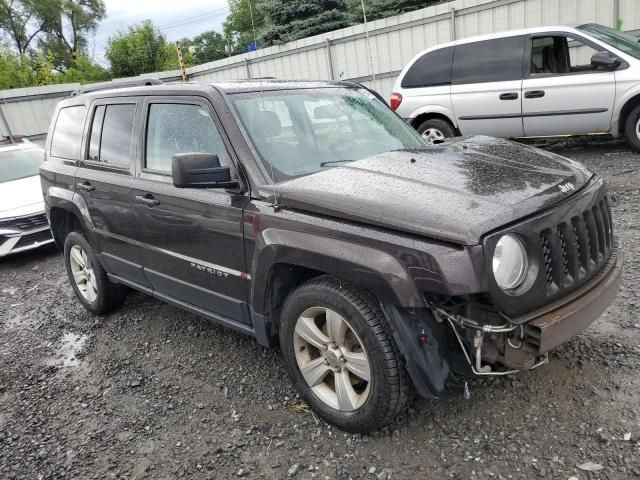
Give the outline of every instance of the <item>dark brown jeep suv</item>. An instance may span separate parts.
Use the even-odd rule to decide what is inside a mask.
[[[431,398],[461,393],[469,376],[501,374],[538,367],[547,361],[547,353],[585,328],[607,308],[618,290],[622,265],[613,232],[610,202],[603,180],[579,164],[542,150],[488,137],[467,137],[429,146],[376,95],[362,86],[348,83],[255,81],[244,82],[131,86],[76,95],[59,103],[50,128],[41,178],[52,233],[65,258],[67,272],[78,299],[90,311],[101,315],[121,305],[129,287],[254,337],[264,346],[279,346],[292,379],[303,398],[326,420],[348,431],[367,431],[384,425],[405,406],[412,393]]]

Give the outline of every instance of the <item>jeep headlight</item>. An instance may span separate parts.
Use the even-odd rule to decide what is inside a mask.
[[[501,237],[495,247],[492,263],[493,274],[497,284],[502,290],[512,290],[520,286],[523,282],[526,276],[528,268],[528,262],[526,252],[522,243],[515,235],[508,234]]]

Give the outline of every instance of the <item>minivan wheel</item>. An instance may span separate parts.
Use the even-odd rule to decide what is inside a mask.
[[[322,418],[344,430],[354,432],[365,432],[383,427],[405,407],[409,393],[409,384],[402,359],[392,338],[385,317],[376,301],[366,293],[330,277],[324,276],[309,281],[290,294],[283,306],[280,329],[280,343],[285,363],[296,388],[302,397]]]
[[[434,144],[442,142],[447,138],[457,136],[453,125],[447,121],[439,118],[433,118],[425,121],[420,124],[417,129],[418,132],[426,142],[428,144]]]
[[[77,232],[71,232],[66,236],[64,248],[65,265],[70,282],[78,299],[86,309],[95,314],[106,314],[118,307],[125,301],[125,287],[112,283],[108,278],[106,273],[99,262],[93,250],[83,235]]]
[[[625,125],[625,137],[627,142],[631,149],[637,152],[640,152],[640,105],[631,111],[626,120]]]

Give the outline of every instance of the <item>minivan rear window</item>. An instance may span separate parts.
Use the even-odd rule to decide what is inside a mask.
[[[403,78],[401,84],[401,88],[413,88],[443,85],[449,85],[451,82],[451,69],[454,51],[454,47],[446,47],[429,52],[425,54],[413,63]]]
[[[525,36],[515,36],[468,43],[457,45],[455,49],[452,71],[452,84],[462,84],[496,82],[514,80],[518,80],[522,78]]]
[[[82,105],[60,108],[55,125],[51,143],[51,156],[74,160],[76,159],[82,138],[86,106]]]

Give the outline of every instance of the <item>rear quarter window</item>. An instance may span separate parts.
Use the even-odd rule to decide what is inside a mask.
[[[452,71],[452,84],[460,84],[479,83],[518,80],[522,78],[523,62],[525,40],[523,36],[501,38],[462,44],[455,47]]]
[[[454,47],[447,47],[426,53],[417,60],[413,64],[406,73],[402,80],[401,85],[402,88],[413,88],[446,85],[451,84],[451,71],[454,52]]]
[[[86,109],[83,105],[60,108],[52,136],[50,156],[73,160],[77,158],[81,143],[85,116]]]

